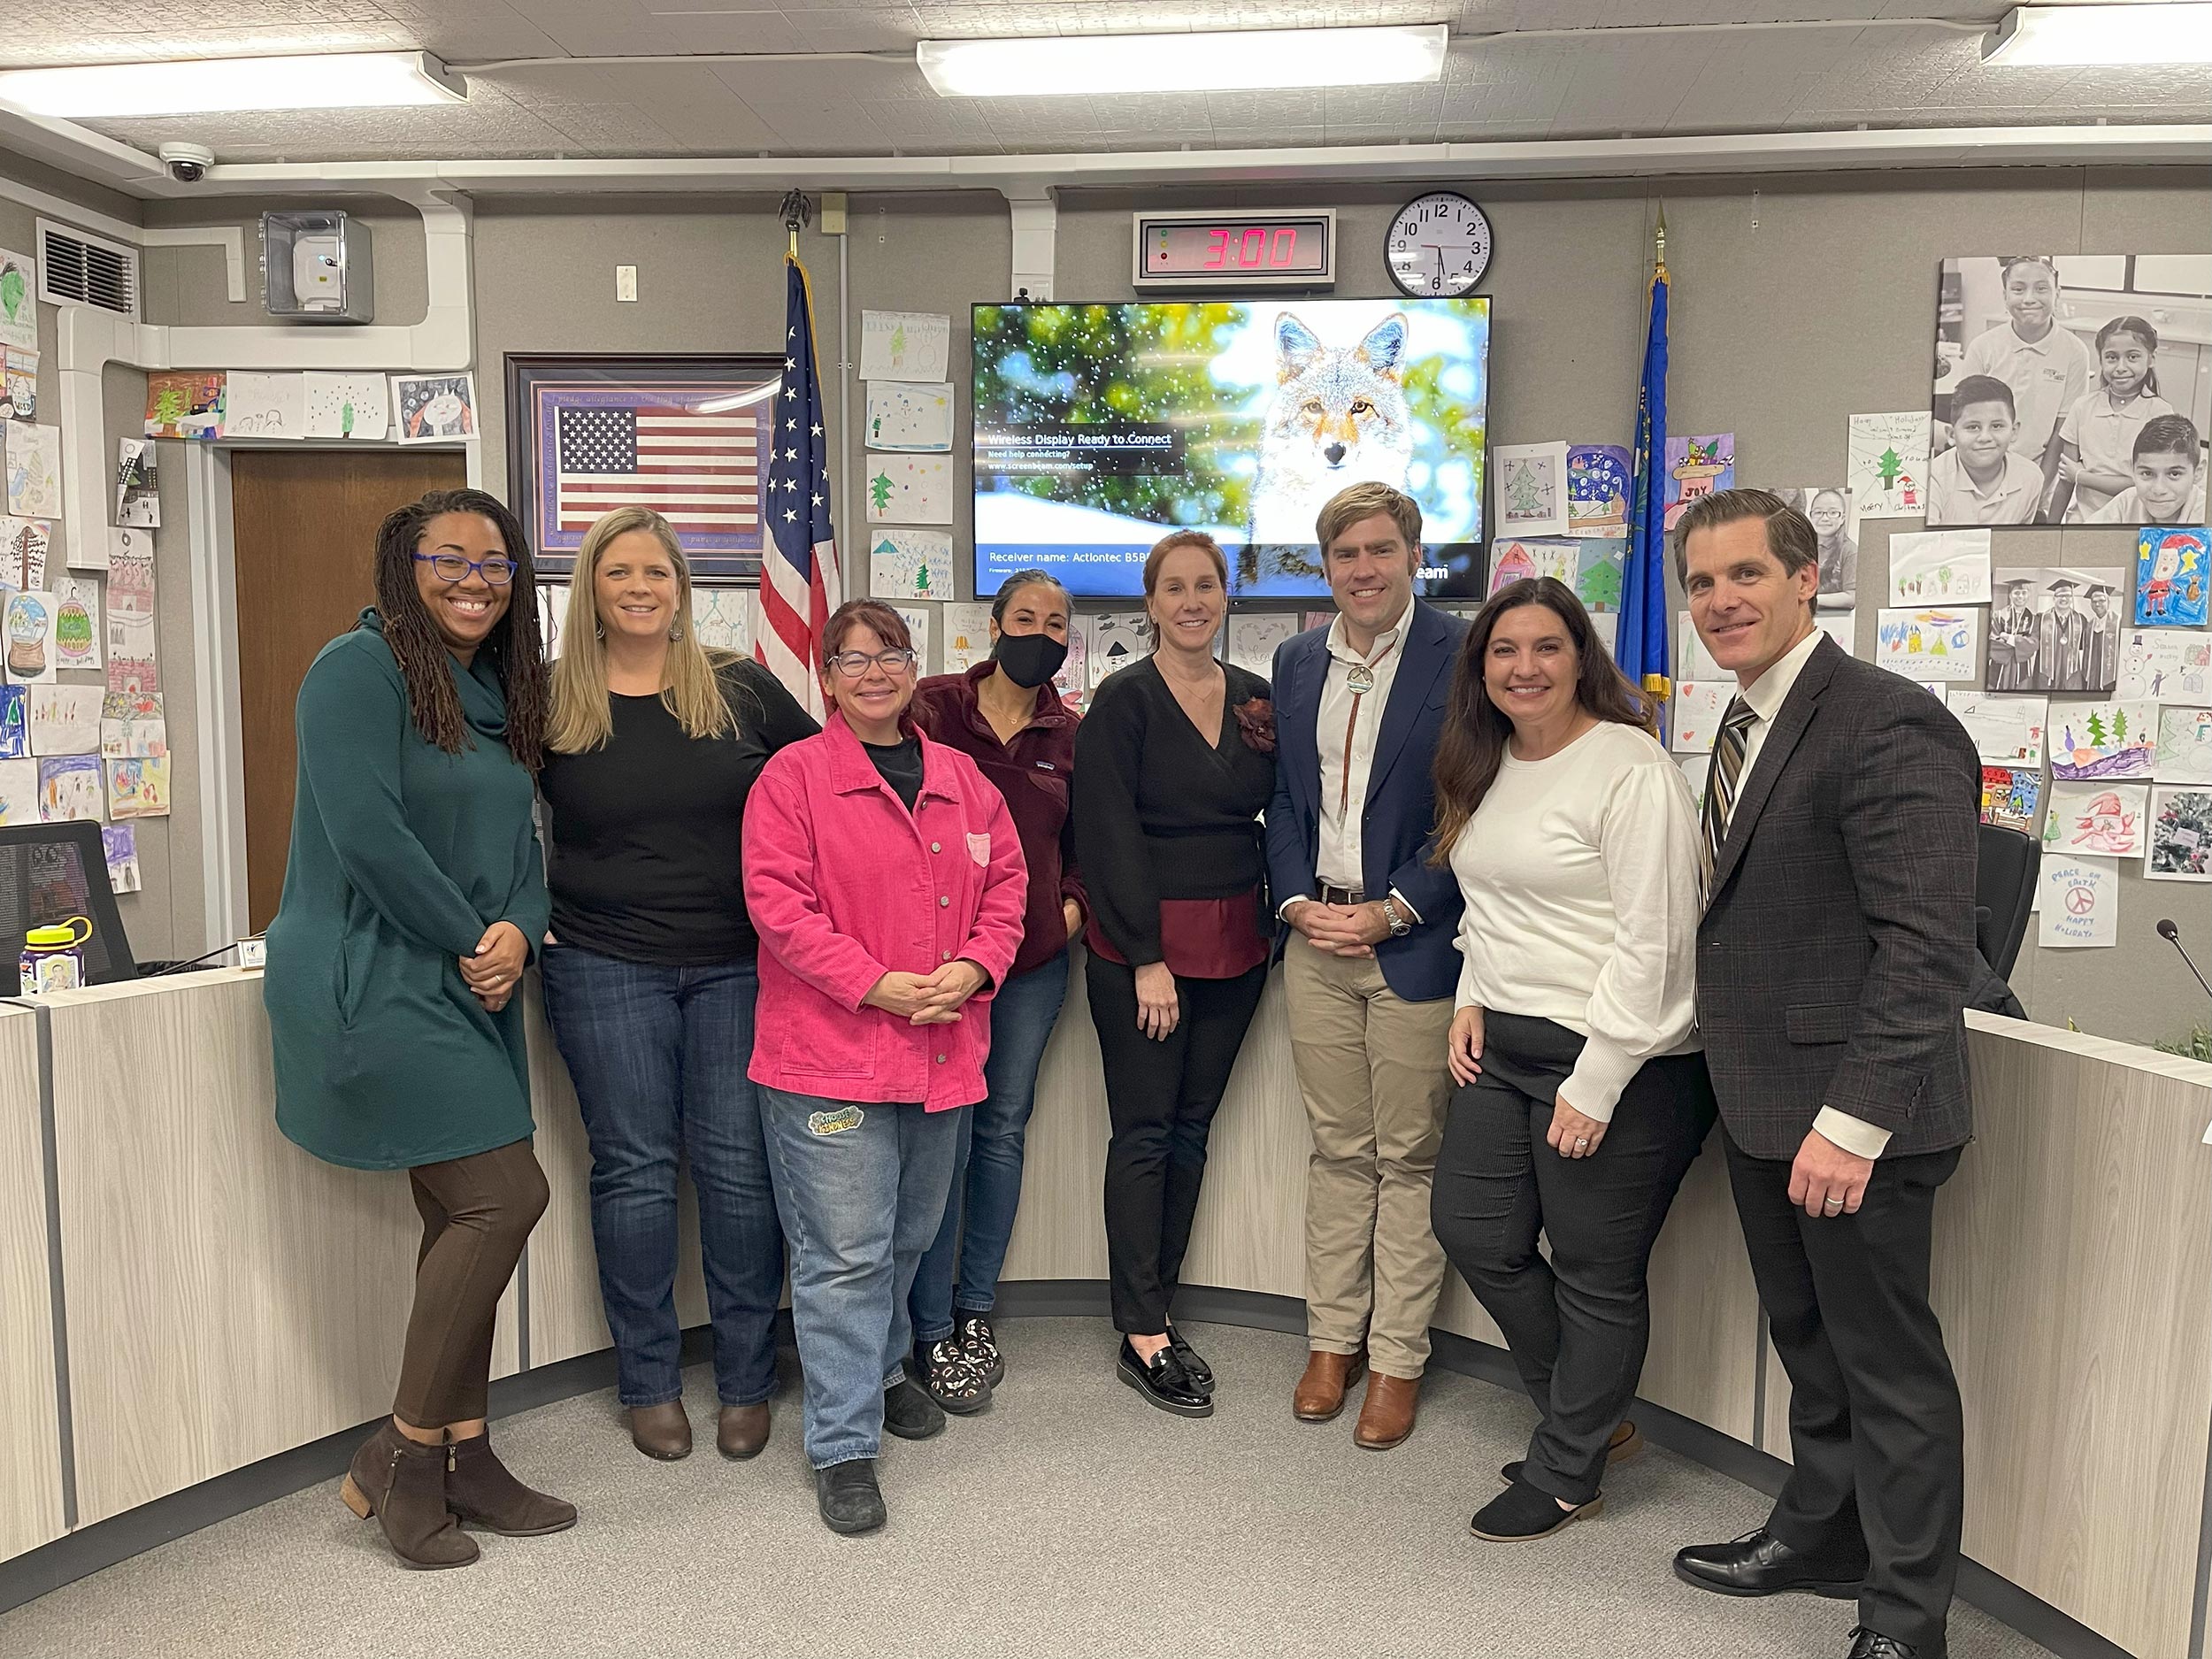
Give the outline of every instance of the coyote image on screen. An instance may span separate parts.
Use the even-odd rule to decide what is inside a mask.
[[[1376,481],[1404,488],[1416,437],[1401,377],[1408,338],[1408,319],[1396,311],[1374,326],[1356,344],[1328,346],[1292,312],[1283,311],[1275,323],[1278,389],[1267,405],[1253,495],[1249,541],[1240,559],[1246,582],[1258,577],[1262,557],[1285,574],[1318,575],[1315,529],[1319,509],[1333,496],[1353,483]]]

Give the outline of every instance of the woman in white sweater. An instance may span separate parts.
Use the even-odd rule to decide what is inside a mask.
[[[1598,1511],[1603,1466],[1639,1445],[1624,1415],[1639,1381],[1648,1336],[1646,1263],[1671,1202],[1716,1117],[1715,1099],[1693,1029],[1696,928],[1701,907],[1697,820],[1686,780],[1653,733],[1646,703],[1611,660],[1571,590],[1550,578],[1506,587],[1477,616],[1461,653],[1436,760],[1437,859],[1449,861],[1466,899],[1459,941],[1464,957],[1448,1056],[1455,1083],[1432,1187],[1432,1225],[1448,1255],[1502,1329],[1540,1417],[1524,1460],[1506,1466],[1507,1490],[1474,1516],[1474,1533],[1496,1542],[1539,1538]]]

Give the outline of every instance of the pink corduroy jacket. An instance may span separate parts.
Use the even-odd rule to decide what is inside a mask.
[[[786,1091],[848,1102],[918,1103],[935,1112],[983,1099],[991,995],[1006,976],[1022,941],[1027,874],[1018,833],[999,792],[960,750],[921,738],[925,778],[912,813],[887,783],[835,710],[820,734],[782,748],[767,763],[748,797],[743,833],[747,910],[761,941],[755,1046],[749,1073],[756,1083]],[[986,970],[992,984],[964,1005],[958,1023],[918,1026],[861,1001],[887,971],[926,974],[963,957]]]

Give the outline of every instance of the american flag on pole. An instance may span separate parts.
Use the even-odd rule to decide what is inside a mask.
[[[782,389],[762,412],[772,446],[762,510],[769,537],[764,550],[760,592],[761,626],[753,642],[756,656],[818,719],[825,711],[818,678],[823,625],[842,599],[830,503],[829,446],[816,369],[810,296],[804,271],[793,255],[787,257],[787,326]]]

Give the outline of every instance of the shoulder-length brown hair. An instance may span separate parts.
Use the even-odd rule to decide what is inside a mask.
[[[1432,767],[1436,811],[1431,863],[1446,864],[1454,843],[1494,784],[1512,730],[1511,721],[1487,695],[1484,668],[1491,638],[1501,618],[1509,611],[1531,604],[1541,604],[1558,615],[1578,656],[1577,700],[1581,708],[1597,719],[1656,732],[1652,705],[1617,666],[1575,594],[1558,580],[1548,577],[1517,580],[1490,598],[1475,618],[1459,653]]]
[[[500,532],[506,555],[515,566],[504,612],[479,647],[501,683],[506,706],[507,745],[516,760],[534,773],[541,765],[549,712],[548,675],[543,660],[532,552],[518,520],[503,503],[480,489],[436,490],[389,514],[379,526],[374,563],[375,600],[383,634],[402,673],[413,723],[426,740],[448,753],[458,753],[470,741],[457,692],[452,681],[448,647],[418,588],[414,557],[433,518],[446,513],[474,514],[489,519]]]

